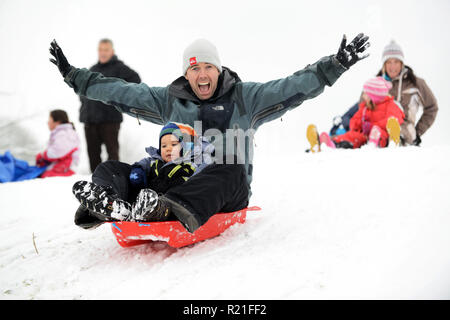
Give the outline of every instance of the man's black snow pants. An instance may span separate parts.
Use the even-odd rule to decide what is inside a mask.
[[[91,172],[94,172],[98,165],[102,162],[101,157],[101,148],[102,144],[105,144],[108,155],[108,160],[119,160],[119,145],[118,138],[120,127],[120,123],[100,123],[98,124],[85,124],[85,134],[88,154]]]
[[[233,212],[247,207],[249,195],[249,186],[247,182],[245,169],[244,165],[238,164],[211,164],[190,178],[184,183],[168,190],[164,196],[188,209],[195,217],[201,226],[207,222],[210,217],[216,213],[221,212]],[[92,177],[92,181],[97,184],[105,186],[111,186],[121,199],[133,203],[139,191],[132,186],[129,182],[129,176],[131,169],[131,165],[117,161],[106,161],[98,166]]]

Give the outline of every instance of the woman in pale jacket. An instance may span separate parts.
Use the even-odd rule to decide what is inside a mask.
[[[52,110],[49,115],[48,126],[51,133],[47,149],[36,156],[36,165],[40,167],[47,166],[46,171],[41,176],[41,178],[59,176],[69,176],[75,173],[73,169],[79,162],[79,151],[80,141],[73,124],[69,122],[68,116],[66,112],[62,110]]]

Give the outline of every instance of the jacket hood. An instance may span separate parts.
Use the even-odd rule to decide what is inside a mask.
[[[52,133],[56,133],[56,132],[69,130],[70,131],[75,131],[73,126],[72,123],[64,123],[56,126],[51,132]]]
[[[226,67],[222,67],[223,70],[219,77],[218,81],[218,85],[216,91],[212,97],[205,101],[214,101],[223,96],[227,93],[233,88],[236,83],[241,82],[241,80],[237,74],[237,73],[233,71]],[[195,94],[191,88],[189,82],[183,75],[173,82],[169,87],[169,94],[175,96],[176,98],[199,102],[201,101]]]
[[[152,146],[148,146],[150,147],[145,148],[145,150],[149,155],[151,158],[155,159],[162,160],[162,158],[160,154],[159,149]]]
[[[409,66],[408,65],[404,65],[403,69],[401,70],[400,75],[393,79],[390,79],[390,81],[398,80],[401,78],[406,79],[406,78],[411,76],[415,74],[414,73],[413,69]],[[387,76],[387,74],[383,73],[383,69],[381,69],[377,74],[377,76]]]

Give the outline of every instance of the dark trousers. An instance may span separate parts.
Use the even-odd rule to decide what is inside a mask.
[[[208,166],[200,172],[192,177],[183,184],[172,188],[167,191],[165,196],[189,209],[199,221],[200,225],[206,223],[209,218],[216,213],[221,212],[233,212],[244,208],[248,206],[249,188],[246,177],[245,166],[236,164],[213,164]]]
[[[98,165],[94,172],[92,176],[92,182],[98,185],[106,186],[110,186],[115,193],[123,200],[127,201],[132,204],[135,200],[140,190],[133,187],[129,182],[129,177],[131,170],[131,165],[121,162],[113,160],[109,160]]]
[[[211,164],[181,185],[171,188],[164,196],[182,205],[190,211],[199,221],[200,225],[204,224],[213,214],[220,212],[232,212],[245,208],[248,204],[249,190],[244,165],[230,164]],[[92,177],[92,181],[97,184],[105,186],[111,186],[121,199],[126,200],[131,203],[134,202],[139,191],[131,186],[129,182],[129,177],[131,166],[125,163],[117,161],[106,161],[98,166]]]
[[[120,123],[109,123],[91,124],[85,123],[85,134],[90,165],[91,172],[94,172],[98,165],[102,162],[101,157],[101,148],[102,144],[105,144],[108,155],[108,160],[119,160],[119,147],[118,136],[120,128]]]

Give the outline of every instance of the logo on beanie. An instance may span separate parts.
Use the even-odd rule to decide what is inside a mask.
[[[196,65],[197,63],[196,57],[191,57],[189,60],[190,66]]]

